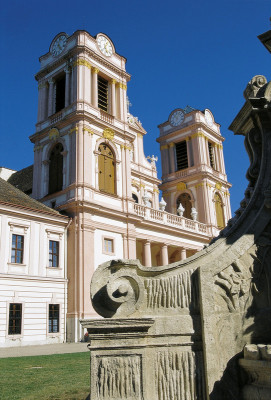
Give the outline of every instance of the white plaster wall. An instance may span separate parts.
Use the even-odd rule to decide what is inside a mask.
[[[94,235],[94,268],[97,269],[97,268],[100,264],[112,259],[121,258],[123,258],[123,239],[121,234],[116,233],[112,230],[113,231],[108,231],[96,229]],[[104,254],[103,251],[103,237],[115,239],[114,240],[114,254],[110,255]]]
[[[1,237],[0,246],[0,346],[12,346],[30,344],[41,344],[65,341],[65,321],[67,296],[65,274],[65,228],[61,222],[55,221],[53,216],[51,222],[48,218],[36,217],[26,211],[22,215],[15,209],[12,216],[4,210],[0,210],[0,233]],[[8,336],[7,328],[9,303],[23,303],[23,323],[21,335]],[[48,304],[60,304],[60,333],[48,335]],[[11,254],[12,234],[24,235],[24,255],[22,264],[11,263]],[[59,268],[49,268],[49,240],[57,240],[60,244]]]
[[[65,316],[67,307],[66,302],[66,284],[64,280],[56,281],[52,279],[28,279],[22,275],[14,278],[10,277],[0,277],[0,347],[55,343],[60,343],[65,341]],[[22,320],[22,335],[8,336],[8,323],[9,303],[23,303]],[[52,334],[48,334],[48,312],[49,304],[60,304],[60,314],[59,333]]]

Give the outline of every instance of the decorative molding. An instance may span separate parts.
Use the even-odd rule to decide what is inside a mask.
[[[111,140],[113,140],[114,136],[114,132],[113,129],[109,128],[105,128],[107,129],[104,129],[103,133],[103,137],[106,139]]]
[[[36,145],[33,150],[35,151],[33,152],[39,151],[43,149],[44,145]]]
[[[47,89],[49,85],[48,86],[48,82],[43,82],[38,85],[38,89],[41,89],[46,87]]]
[[[217,183],[216,182],[215,187],[217,190],[221,190],[222,186],[221,183]]]
[[[113,79],[112,77],[111,84],[116,84],[117,83],[116,79]]]
[[[93,130],[92,130],[86,126],[83,126],[83,132],[87,132],[91,135],[95,134],[94,133]]]
[[[99,70],[97,67],[92,67],[92,72],[96,74],[98,74]]]
[[[197,132],[191,135],[191,139],[198,137],[208,138],[203,134],[205,133],[202,132]]]
[[[168,149],[168,144],[164,144],[166,145],[162,145],[160,148],[160,150],[163,150]]]
[[[179,182],[177,185],[177,190],[180,191],[178,190],[183,190],[187,189],[187,187],[186,183],[182,182]]]
[[[170,144],[169,142],[169,148],[175,147],[175,143],[171,142]]]
[[[76,125],[75,127],[70,129],[69,132],[69,134],[72,134],[74,132],[78,133],[79,129]]]
[[[89,69],[91,70],[92,68],[91,64],[86,60],[84,59],[78,59],[74,61],[73,66],[73,67],[81,65],[81,66],[85,66]]]
[[[52,140],[56,140],[60,135],[59,130],[57,128],[54,128],[50,129],[50,130],[48,134],[49,139]]]
[[[204,187],[205,186],[204,182],[201,182],[197,184],[196,183],[195,188]]]
[[[127,85],[123,83],[119,82],[117,83],[117,87],[118,87],[124,90],[127,90]]]

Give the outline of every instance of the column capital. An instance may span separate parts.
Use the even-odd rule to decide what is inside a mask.
[[[111,84],[114,85],[117,83],[117,80],[113,78],[111,80]]]
[[[98,74],[99,70],[97,67],[92,67],[92,72],[96,74]]]
[[[169,142],[169,148],[171,148],[175,146],[175,143],[171,142],[170,144]]]
[[[64,69],[64,72],[67,74],[69,74],[71,71],[70,67],[68,66],[67,65]]]
[[[56,79],[50,78],[48,80],[49,85],[50,85],[54,84],[55,80]]]

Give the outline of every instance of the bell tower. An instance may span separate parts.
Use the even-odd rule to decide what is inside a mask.
[[[196,219],[200,222],[213,226],[214,236],[220,228],[224,227],[231,216],[229,193],[230,184],[227,180],[225,169],[222,143],[224,139],[220,132],[220,126],[216,123],[210,110],[199,111],[188,106],[184,109],[176,109],[171,112],[167,121],[159,125],[160,135],[157,140],[160,144],[162,167],[162,183],[160,187],[164,199],[167,204],[166,209],[170,213],[182,215],[187,218]]]
[[[62,32],[54,38],[47,53],[40,57],[41,69],[36,75],[39,90],[36,132],[30,138],[34,145],[33,197],[52,207],[64,212],[72,218],[68,229],[67,260],[68,296],[67,341],[79,341],[82,337],[82,328],[78,320],[95,317],[89,296],[89,286],[93,272],[99,264],[114,258],[136,258],[135,208],[135,202],[142,202],[143,195],[148,192],[148,200],[158,209],[159,205],[157,172],[155,166],[146,159],[143,148],[143,137],[146,133],[137,117],[132,116],[128,111],[126,91],[130,76],[125,70],[126,59],[117,53],[113,43],[109,37],[102,33],[93,37],[88,32],[79,30],[70,36]]]

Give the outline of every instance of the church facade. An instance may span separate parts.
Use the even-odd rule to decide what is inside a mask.
[[[144,265],[157,267],[182,260],[203,248],[225,225],[230,217],[229,187],[225,170],[222,146],[223,138],[210,110],[199,111],[189,107],[173,110],[167,121],[159,125],[160,135],[157,140],[160,144],[162,167],[162,181],[158,180],[156,166],[157,158],[144,156],[143,139],[146,132],[138,119],[129,112],[127,105],[127,87],[130,77],[125,68],[126,59],[118,54],[111,39],[102,33],[94,37],[85,31],[76,31],[72,36],[60,32],[52,41],[49,52],[40,58],[41,67],[36,76],[39,90],[38,105],[38,119],[35,132],[30,138],[34,146],[32,197],[47,206],[71,218],[65,235],[67,286],[66,341],[80,341],[84,335],[80,321],[97,316],[90,303],[89,288],[92,275],[99,264],[114,258],[137,259]],[[163,197],[159,202],[159,189]]]

